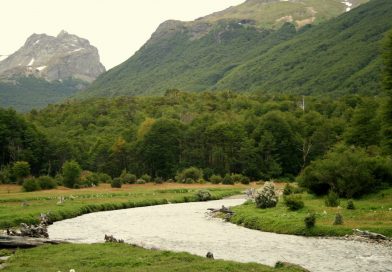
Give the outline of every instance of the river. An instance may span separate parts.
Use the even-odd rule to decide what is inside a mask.
[[[183,251],[202,256],[211,251],[215,258],[243,262],[256,262],[272,266],[278,261],[285,261],[303,266],[311,271],[330,272],[334,271],[357,272],[365,271],[380,272],[392,271],[392,248],[381,245],[335,239],[311,238],[270,233],[247,229],[218,219],[209,217],[206,213],[207,208],[218,208],[222,206],[234,206],[243,203],[244,199],[226,199],[216,201],[192,203],[172,204],[93,213],[66,220],[56,222],[49,227],[49,236],[53,239],[61,239],[76,243],[89,243],[104,242],[104,234],[109,234],[128,243],[136,244],[148,248],[155,248],[163,250]]]

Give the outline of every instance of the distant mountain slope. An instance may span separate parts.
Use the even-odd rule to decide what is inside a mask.
[[[192,22],[168,21],[161,24],[148,42],[133,56],[125,62],[100,76],[86,92],[81,92],[79,97],[130,95],[155,94],[162,94],[166,89],[175,88],[193,91],[200,91],[213,88],[217,83],[222,81],[233,69],[260,55],[264,54],[273,47],[297,35],[296,29],[310,23],[318,23],[343,13],[347,7],[342,1],[334,0],[292,0],[288,1],[272,0],[249,0],[241,5],[201,18]],[[354,7],[367,0],[349,2]],[[306,32],[307,27],[299,29],[299,33]]]
[[[376,93],[379,89],[379,71],[381,66],[380,55],[380,43],[386,32],[392,28],[392,0],[374,0],[337,18],[313,28],[304,33],[276,46],[258,57],[237,67],[230,72],[213,87],[217,89],[277,91],[303,93],[307,94],[331,92],[340,93]]]
[[[61,102],[72,96],[78,91],[87,87],[89,83],[79,80],[71,79],[49,82],[41,78],[37,78],[32,76],[22,77],[7,81],[0,81],[0,106],[6,108],[11,107],[20,112],[27,112],[34,108],[39,109],[51,104]]]
[[[63,31],[56,37],[49,36],[45,34],[34,34],[30,36],[22,47],[13,54],[5,57],[0,56],[0,107],[13,107],[20,111],[27,111],[33,108],[40,108],[45,106],[50,103],[59,102],[74,94],[75,92],[85,88],[100,74],[105,72],[105,67],[100,63],[98,51],[94,46],[90,45],[89,41]]]
[[[100,63],[98,51],[94,46],[90,45],[89,41],[74,35],[70,34],[65,31],[61,31],[57,37],[49,36],[45,34],[34,34],[30,36],[22,47],[13,54],[0,62],[0,78],[8,77],[16,75],[32,75],[43,78],[49,81],[67,79],[71,77],[89,82],[93,81],[96,77],[105,71],[105,67]]]

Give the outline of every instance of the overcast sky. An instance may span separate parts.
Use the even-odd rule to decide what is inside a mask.
[[[31,34],[35,33],[39,34],[44,33],[55,36],[63,29],[70,33],[88,39],[90,43],[97,47],[101,57],[101,61],[108,69],[126,60],[145,43],[161,22],[170,19],[174,19],[188,21],[244,2],[244,0],[0,0],[0,55],[8,55],[20,48]]]

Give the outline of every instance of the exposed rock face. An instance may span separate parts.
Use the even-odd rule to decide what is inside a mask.
[[[96,77],[105,71],[105,67],[100,62],[97,48],[91,45],[88,40],[81,38],[75,35],[69,34],[62,30],[57,37],[49,36],[45,34],[34,34],[29,37],[24,45],[16,52],[0,62],[0,77],[5,78],[16,75],[21,75],[23,76],[32,75],[43,78],[49,81],[68,79],[70,77],[89,82],[93,81]]]

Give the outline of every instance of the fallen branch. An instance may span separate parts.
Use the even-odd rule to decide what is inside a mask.
[[[381,234],[371,232],[364,230],[366,231],[363,231],[359,229],[353,229],[355,235],[357,235],[371,239],[378,240],[391,240],[388,237]]]
[[[206,209],[214,213],[217,212],[219,212],[233,215],[235,213],[229,209],[231,208],[226,207],[222,205],[222,208],[218,209],[210,208]]]
[[[18,236],[0,235],[0,249],[8,248],[30,248],[46,244],[58,244],[67,243],[67,242],[59,240],[55,240],[40,238],[26,237]]]

